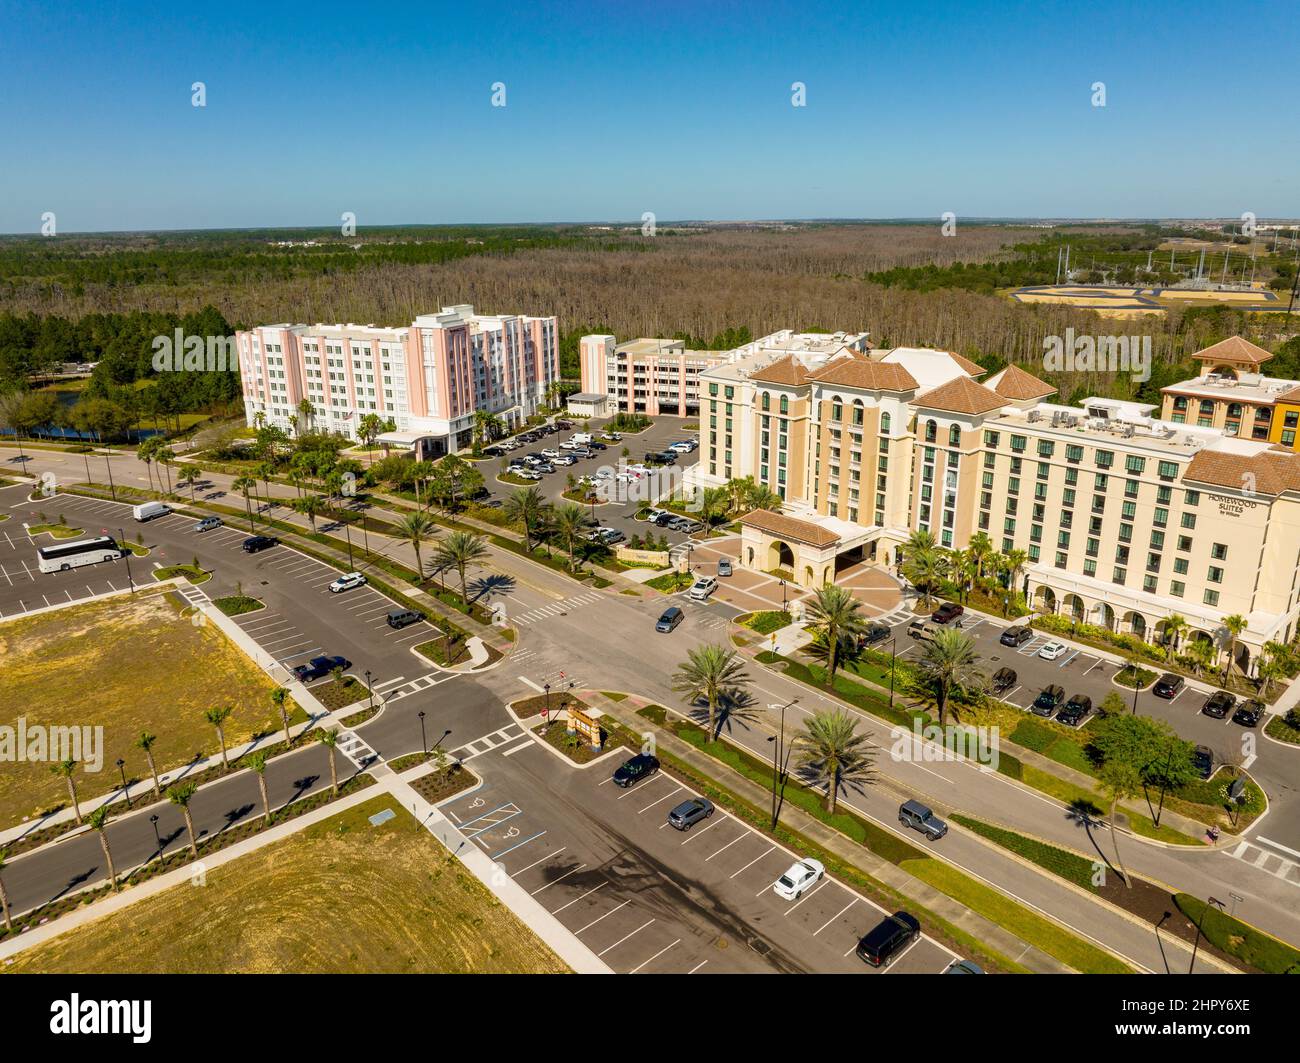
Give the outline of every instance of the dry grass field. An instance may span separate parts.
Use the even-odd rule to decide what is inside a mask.
[[[112,916],[77,929],[19,956],[5,972],[106,973],[564,973],[567,967],[393,799],[385,794],[229,864],[209,870],[205,886],[179,885]],[[367,818],[387,807],[397,815],[376,828]]]
[[[235,709],[225,726],[228,747],[279,725],[279,716],[268,697],[274,683],[212,625],[196,627],[183,617],[165,592],[159,589],[0,623],[0,724],[14,728],[22,716],[28,725],[103,727],[102,768],[95,775],[79,769],[74,777],[82,799],[105,793],[118,784],[117,758],[124,758],[128,777],[148,779],[147,762],[134,743],[144,729],[158,736],[153,751],[159,772],[218,750],[216,732],[203,716],[207,709],[230,704]],[[66,782],[52,774],[48,763],[6,762],[0,776],[0,824],[8,825],[67,802]]]

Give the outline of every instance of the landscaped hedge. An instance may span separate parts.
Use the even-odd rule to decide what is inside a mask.
[[[1209,907],[1206,902],[1185,893],[1178,893],[1173,897],[1180,911],[1195,923],[1199,922],[1204,937],[1220,950],[1265,973],[1283,974],[1300,965],[1300,950],[1213,907]]]

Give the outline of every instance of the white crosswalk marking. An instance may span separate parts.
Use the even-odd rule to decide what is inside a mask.
[[[569,612],[587,605],[595,604],[603,599],[603,595],[597,592],[592,591],[572,596],[546,606],[536,608],[509,618],[511,622],[525,625],[538,622],[547,618]]]
[[[451,752],[452,759],[461,763],[506,745],[513,743],[526,736],[524,729],[518,723],[511,723],[505,727],[464,744]]]
[[[1291,885],[1300,887],[1300,864],[1282,857],[1270,851],[1243,840],[1233,849],[1228,851],[1228,855],[1267,872]]]
[[[340,731],[337,744],[337,748],[360,769],[364,769],[377,760],[379,755],[354,733],[349,731]]]

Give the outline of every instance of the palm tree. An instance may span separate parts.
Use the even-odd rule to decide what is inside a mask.
[[[325,510],[325,503],[321,496],[309,494],[292,502],[292,508],[297,512],[308,517],[313,534],[316,532],[316,518]]]
[[[936,633],[934,638],[926,647],[918,665],[926,686],[935,697],[940,727],[944,726],[947,707],[953,693],[979,689],[983,683],[983,676],[977,667],[979,659],[973,638],[957,630],[946,628]]]
[[[975,563],[977,579],[984,579],[984,563],[992,554],[994,550],[993,543],[986,533],[980,531],[972,535],[969,541],[967,549],[968,554]]]
[[[407,514],[396,526],[395,531],[397,537],[411,543],[415,552],[417,576],[420,581],[425,579],[421,555],[421,545],[431,538],[435,523],[432,518],[422,513]]]
[[[250,522],[250,533],[255,528],[250,499],[250,490],[255,489],[256,482],[251,476],[242,475],[233,481],[231,488],[242,493],[246,504],[246,509]]]
[[[159,779],[152,751],[153,746],[157,739],[155,735],[147,731],[143,731],[137,739],[135,745],[144,752],[152,778],[155,798],[161,798],[161,793]]]
[[[581,506],[574,503],[568,503],[557,508],[553,518],[553,525],[555,532],[565,544],[569,557],[569,568],[576,571],[575,560],[575,546],[585,528],[585,515]]]
[[[228,706],[208,708],[205,713],[205,718],[216,730],[219,741],[223,766],[223,772],[228,772],[229,768],[224,733],[224,724],[233,712],[233,706]]]
[[[146,464],[147,473],[151,490],[154,484],[154,475],[152,466],[153,460],[159,445],[157,437],[152,437],[137,446],[136,458]]]
[[[189,805],[198,788],[194,782],[171,786],[167,792],[168,799],[182,810],[189,836],[191,852],[193,856],[198,857],[196,835]]]
[[[336,764],[336,748],[338,740],[338,734],[335,730],[323,729],[317,732],[317,740],[327,748],[329,756],[329,763],[333,790],[336,795],[339,789]]]
[[[201,473],[194,465],[187,465],[178,476],[178,484],[182,486],[188,486],[191,491],[192,504],[196,501],[196,496],[195,485],[202,477]]]
[[[1267,701],[1271,693],[1271,688],[1273,681],[1285,675],[1285,670],[1281,661],[1271,656],[1262,657],[1257,666],[1257,676],[1262,685],[1262,692],[1264,697]]]
[[[309,429],[312,425],[316,411],[314,406],[309,398],[303,398],[298,404],[297,409],[307,428]]]
[[[469,603],[467,592],[466,571],[469,566],[481,564],[484,559],[490,556],[490,552],[484,539],[472,533],[463,531],[454,531],[438,542],[432,559],[435,566],[441,568],[455,568],[459,575],[462,602],[468,609]]]
[[[1202,670],[1211,666],[1218,652],[1212,641],[1208,638],[1198,638],[1192,640],[1188,648],[1188,653],[1191,657],[1198,676],[1201,674]]]
[[[421,500],[420,487],[422,483],[426,483],[434,475],[436,470],[433,462],[426,460],[421,460],[412,463],[406,470],[406,475],[410,477],[415,489],[416,495],[417,507],[424,508],[424,504]]]
[[[6,931],[12,931],[13,927],[9,900],[3,882],[3,871],[6,864],[6,858],[7,854],[4,850],[0,850],[0,909],[3,915]]]
[[[88,825],[98,833],[101,845],[108,867],[110,882],[115,892],[120,890],[111,851],[106,834],[106,828],[109,816],[109,811],[107,805],[101,805],[92,811],[88,817]]]
[[[1028,554],[1023,549],[1013,548],[1003,555],[1004,562],[1009,578],[1009,590],[1013,596],[1018,593],[1018,578],[1021,570],[1028,560]]]
[[[712,526],[714,518],[723,515],[727,510],[729,502],[729,494],[726,487],[718,487],[714,488],[704,488],[700,494],[700,516],[706,525]]]
[[[959,595],[963,602],[968,601],[971,588],[978,575],[978,564],[968,551],[954,551],[950,561],[950,572],[957,584]]]
[[[269,825],[271,818],[271,812],[269,804],[269,796],[265,778],[265,770],[267,765],[268,757],[265,751],[258,751],[245,758],[245,765],[256,773],[264,809],[264,821]]]
[[[846,589],[838,585],[830,584],[817,589],[807,607],[807,628],[823,641],[827,654],[827,686],[833,690],[835,673],[840,663],[839,647],[845,636],[854,636],[865,624],[864,618],[860,616],[861,602]]]
[[[76,766],[75,759],[70,758],[51,767],[52,773],[64,777],[66,781],[76,823],[79,827],[82,823],[82,816],[80,812],[75,781],[73,777]]]
[[[1118,831],[1116,825],[1117,806],[1120,800],[1134,797],[1141,792],[1142,784],[1139,772],[1133,765],[1117,759],[1104,763],[1100,773],[1100,779],[1103,788],[1111,800],[1109,817],[1112,842],[1114,847],[1117,868],[1127,888],[1131,888],[1131,882],[1121,859],[1118,844]]]
[[[876,750],[867,736],[856,732],[854,717],[845,710],[834,709],[817,713],[804,723],[804,732],[795,738],[793,747],[797,754],[797,762],[809,772],[817,782],[827,787],[827,811],[833,815],[836,810],[838,794],[844,785],[861,786],[875,781],[874,760]]]
[[[509,521],[522,525],[524,531],[526,552],[532,552],[532,530],[543,522],[548,507],[543,494],[536,486],[515,490],[505,501],[504,512]]]
[[[720,645],[707,644],[687,650],[688,660],[681,665],[672,679],[673,689],[687,697],[691,701],[702,699],[707,701],[709,733],[710,740],[716,738],[717,708],[722,699],[740,692],[752,680],[744,670],[744,663],[735,650]]]
[[[170,466],[175,460],[175,453],[171,448],[164,445],[159,445],[155,453],[155,459],[158,463],[160,467],[160,479],[161,473],[165,469],[167,478],[167,494],[172,494],[172,486],[170,472]]]
[[[1181,635],[1189,626],[1188,622],[1182,615],[1175,613],[1169,615],[1165,621],[1164,627],[1167,655],[1171,660],[1176,652]]]
[[[933,534],[927,531],[918,529],[910,534],[905,547],[906,553],[910,554],[922,550],[935,549],[937,545]]]
[[[1235,659],[1235,649],[1237,640],[1247,627],[1247,619],[1239,614],[1234,614],[1224,618],[1223,625],[1229,636],[1229,643],[1226,662],[1223,673],[1223,679],[1225,683]]]
[[[932,593],[936,585],[941,583],[948,570],[948,560],[934,547],[923,547],[907,550],[903,566],[903,572],[907,579],[922,592],[922,608],[928,611],[932,603]]]
[[[277,687],[271,690],[270,697],[281,718],[285,736],[286,746],[291,745],[289,715],[286,702],[290,692],[287,688]]]

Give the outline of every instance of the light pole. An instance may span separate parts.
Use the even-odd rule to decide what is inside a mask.
[[[114,502],[116,499],[115,484],[113,479],[110,460],[108,454],[105,454],[106,467],[110,484],[110,492]]]
[[[346,535],[349,559],[349,566],[350,570],[355,570],[355,564],[353,558],[353,550],[350,535],[350,521],[346,520],[343,521]]]
[[[1139,689],[1137,663],[1132,663],[1132,678],[1134,685],[1133,690],[1132,713],[1135,717],[1137,714],[1137,706]]]
[[[549,683],[543,684],[544,696],[544,724],[549,727],[549,695],[551,687]]]
[[[785,580],[781,579],[779,582],[782,593],[782,614],[789,612],[788,611],[786,584]]]
[[[127,804],[128,809],[132,807],[131,798],[129,793],[129,789],[125,774],[124,768],[125,760],[119,757],[116,762],[121,775],[123,791]]]
[[[1208,897],[1200,918],[1197,923],[1197,931],[1188,972],[1189,974],[1193,973],[1194,965],[1205,916],[1212,905],[1219,908],[1221,912],[1223,909],[1223,902],[1213,897]]]
[[[369,709],[373,712],[374,707],[373,700],[374,694],[371,679],[372,674],[370,670],[366,670],[365,673],[368,695]]]
[[[158,827],[159,816],[157,814],[152,814],[149,818],[155,832],[156,843],[161,851],[162,846],[161,839]]]
[[[896,652],[897,635],[895,634],[891,639],[891,655],[890,678],[890,708],[892,712],[894,707],[895,691],[895,674]]]
[[[784,723],[786,710],[799,702],[799,696],[780,706],[780,724],[777,736],[769,736],[768,741],[773,744],[772,825],[772,830],[776,829],[779,817],[780,801],[778,795],[778,780],[780,780],[780,794],[783,795],[785,776],[792,744],[787,750],[784,735]]]
[[[424,710],[419,710],[418,715],[420,722],[422,737],[422,754],[427,756],[428,748],[425,727],[425,718],[426,714]]]
[[[132,595],[135,589],[131,571],[130,560],[132,552],[127,545],[127,541],[123,529],[119,527],[119,536],[121,537],[125,551],[124,558],[125,558],[129,584]]]

